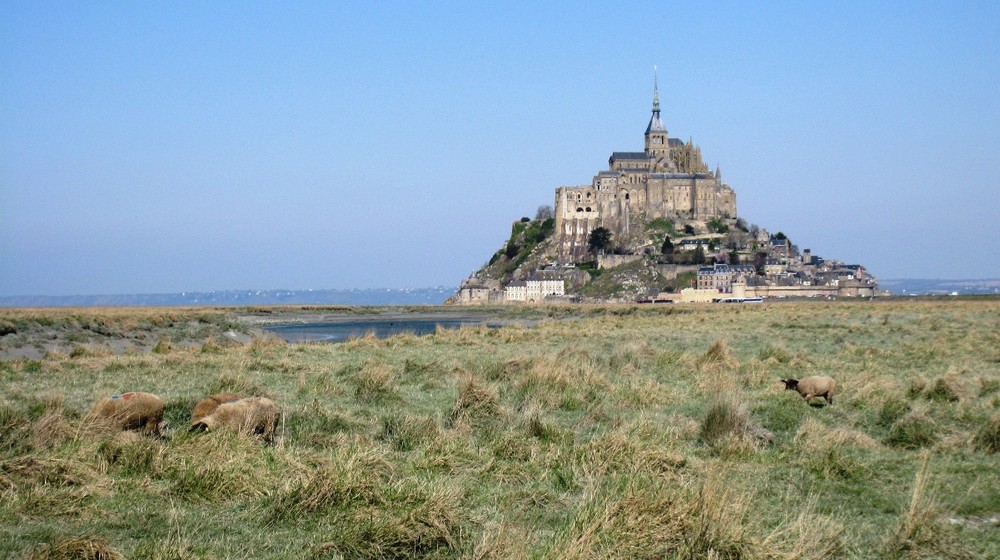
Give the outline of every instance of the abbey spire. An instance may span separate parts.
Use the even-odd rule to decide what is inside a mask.
[[[654,161],[654,169],[665,166],[669,155],[668,133],[660,117],[660,104],[658,92],[658,84],[656,72],[656,68],[654,65],[654,89],[653,96],[652,115],[645,133],[645,150],[648,157]]]
[[[667,131],[660,117],[660,103],[659,99],[657,78],[654,65],[654,87],[653,98],[652,115],[647,128],[646,133],[647,137],[652,132],[661,132],[666,136]]]

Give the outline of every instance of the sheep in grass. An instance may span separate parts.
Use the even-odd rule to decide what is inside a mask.
[[[811,376],[800,380],[792,379],[780,379],[785,385],[785,390],[796,390],[807,402],[814,397],[824,397],[828,403],[832,405],[835,391],[835,382],[831,377],[825,376]]]
[[[191,421],[192,425],[196,423],[203,418],[213,413],[221,404],[238,400],[243,396],[233,393],[228,393],[224,392],[211,395],[199,402],[195,407],[193,411]]]
[[[233,431],[248,435],[261,434],[266,442],[272,442],[280,419],[280,413],[276,405],[272,400],[262,397],[249,397],[220,404],[213,413],[200,419],[192,424],[190,431],[212,431],[218,429]]]
[[[165,408],[164,401],[152,393],[136,392],[128,392],[102,399],[97,402],[85,418],[85,423],[104,431],[118,431],[137,430],[146,435],[159,436]]]

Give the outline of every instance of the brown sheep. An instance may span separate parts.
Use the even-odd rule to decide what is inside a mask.
[[[201,419],[213,413],[218,407],[221,404],[238,400],[243,396],[233,393],[218,393],[208,396],[197,404],[193,411],[191,421],[192,425],[197,423]]]
[[[810,376],[801,380],[791,379],[782,379],[786,390],[795,390],[807,401],[815,397],[824,397],[828,403],[832,405],[835,391],[835,382],[831,377],[825,376]]]
[[[213,413],[194,423],[191,427],[190,431],[209,431],[217,429],[223,429],[249,435],[254,434],[261,434],[266,442],[272,442],[280,419],[280,413],[276,405],[272,400],[262,397],[250,397],[220,404]]]
[[[154,394],[140,392],[128,392],[102,399],[97,402],[85,418],[85,422],[101,429],[114,431],[137,430],[147,435],[159,436],[165,408],[165,402]]]

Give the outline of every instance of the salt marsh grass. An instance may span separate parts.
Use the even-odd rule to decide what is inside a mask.
[[[372,558],[748,558],[1000,558],[1000,534],[988,520],[1000,517],[1000,321],[1000,300],[952,298],[935,300],[784,303],[747,306],[563,306],[496,310],[536,321],[535,327],[441,329],[431,335],[363,336],[338,344],[288,344],[262,335],[237,344],[222,331],[243,328],[229,310],[0,310],[5,342],[38,328],[73,340],[40,356],[0,359],[0,558]],[[190,411],[202,397],[219,391],[269,397],[278,403],[283,419],[274,445],[238,433],[189,433]],[[163,438],[91,434],[80,428],[89,406],[105,395],[136,390],[155,392],[168,403]],[[778,380],[828,374],[838,381],[836,405],[810,406]],[[106,342],[112,335],[143,343],[122,350]]]

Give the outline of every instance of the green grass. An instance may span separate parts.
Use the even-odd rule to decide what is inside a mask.
[[[129,334],[158,323],[168,336],[150,330],[149,351],[116,355],[88,343],[64,354],[0,362],[0,557],[13,558],[622,558],[1000,558],[1000,536],[989,520],[1000,516],[1000,443],[1000,299],[942,300],[783,303],[748,306],[564,306],[496,311],[539,321],[536,327],[468,328],[425,336],[365,337],[338,344],[289,345],[261,337],[245,345],[222,344],[209,333],[201,345],[173,343],[169,333],[195,325],[232,325],[236,320],[219,311],[0,311],[0,323],[16,326],[19,335],[39,325],[99,336],[98,331]],[[189,412],[202,397],[223,390],[270,397],[283,409],[279,436],[273,445],[233,433],[188,433]],[[148,439],[132,434],[90,435],[80,428],[83,417],[98,397],[131,390],[153,391],[167,402],[164,438]],[[833,375],[839,388],[834,406],[808,405],[779,378]]]

